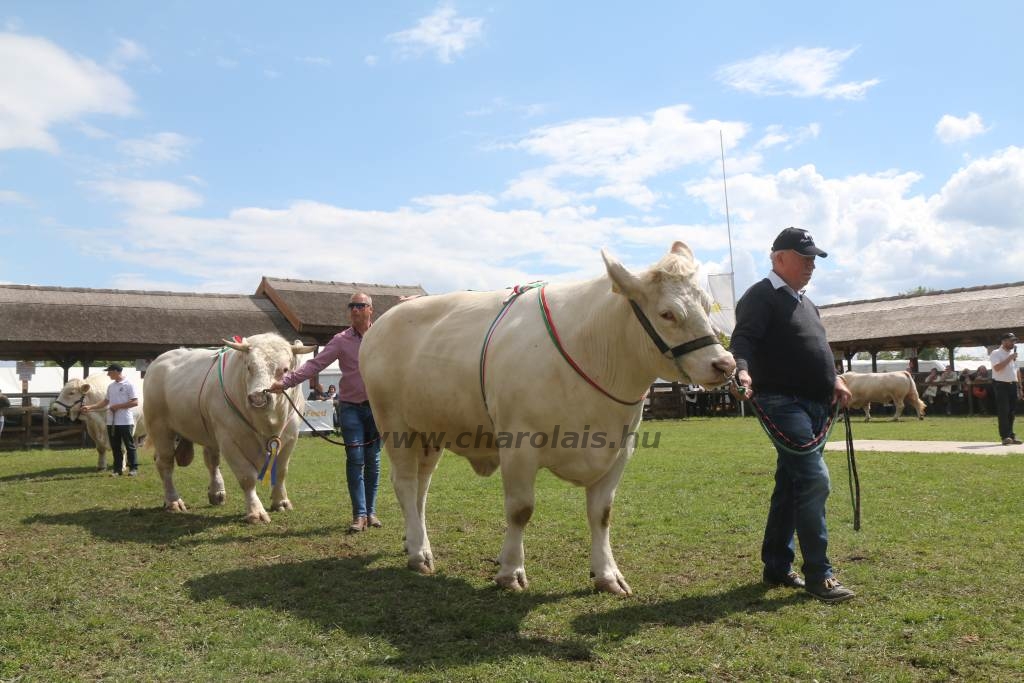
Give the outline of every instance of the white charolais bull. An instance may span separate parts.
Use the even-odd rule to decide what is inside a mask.
[[[81,413],[82,404],[97,404],[106,397],[107,388],[111,381],[105,373],[91,375],[84,379],[70,379],[64,386],[59,395],[49,406],[49,414],[55,417],[66,417],[72,421],[82,420],[89,435],[98,451],[97,470],[106,470],[107,453],[110,449],[109,437],[107,429],[107,409]],[[139,405],[134,409],[136,420],[135,438],[138,443],[146,434],[141,393],[142,386],[137,386],[140,397]]]
[[[222,455],[234,473],[244,493],[247,510],[246,520],[252,523],[269,522],[270,518],[256,493],[257,480],[268,463],[268,451],[275,448],[274,438],[281,440],[273,469],[266,467],[266,476],[272,476],[271,510],[292,509],[285,486],[289,460],[298,435],[298,418],[284,396],[267,394],[264,390],[287,371],[296,367],[296,355],[307,353],[315,349],[298,343],[290,344],[276,333],[266,333],[227,343],[220,351],[196,349],[177,349],[163,353],[149,366],[144,390],[149,437],[156,451],[156,466],[164,485],[165,509],[175,512],[187,511],[186,505],[175,488],[172,475],[175,464],[187,466],[193,458],[193,443],[204,446],[204,460],[210,475],[208,498],[211,504],[222,504],[227,496],[219,466]],[[304,404],[298,390],[290,390],[289,394],[300,411]]]
[[[909,372],[903,371],[876,373],[859,373],[850,371],[840,375],[853,395],[848,406],[852,408],[863,408],[866,421],[871,420],[870,403],[893,403],[895,408],[894,421],[899,421],[906,401],[916,412],[919,419],[923,420],[927,405],[920,399],[915,383]]]
[[[614,559],[609,538],[611,508],[617,486],[636,441],[621,435],[636,432],[642,417],[642,398],[656,377],[707,385],[721,385],[735,370],[734,360],[717,341],[708,318],[709,300],[697,283],[697,266],[689,247],[677,241],[669,253],[651,269],[635,275],[604,252],[607,274],[590,281],[529,289],[510,304],[498,320],[509,291],[455,293],[413,299],[391,309],[369,329],[360,349],[360,368],[391,463],[392,482],[404,516],[408,566],[424,573],[433,572],[434,560],[426,529],[425,512],[429,483],[443,450],[428,439],[442,437],[444,446],[468,458],[477,473],[486,476],[501,468],[507,525],[496,582],[507,589],[527,588],[523,541],[525,528],[533,512],[536,471],[544,467],[566,481],[586,488],[587,514],[592,540],[591,575],[597,589],[618,594],[632,594]],[[631,300],[645,315],[661,343],[677,348],[664,355],[631,309]]]

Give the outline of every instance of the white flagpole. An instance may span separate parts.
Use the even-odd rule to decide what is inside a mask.
[[[731,235],[731,227],[728,198],[727,189],[725,164],[724,149],[724,141],[722,132],[720,128],[720,137],[721,159],[726,212],[730,262],[730,282],[732,289],[733,302],[736,302],[734,280],[735,276]]]

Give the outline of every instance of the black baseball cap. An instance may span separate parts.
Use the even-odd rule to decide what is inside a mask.
[[[1000,337],[1001,341],[1004,340],[1011,339],[1015,341],[1019,339],[1018,338],[1013,332],[1006,332]]]
[[[114,371],[119,372],[123,372],[123,366],[114,362],[105,368],[105,372]]]
[[[788,227],[780,232],[776,238],[772,246],[772,251],[789,250],[793,250],[804,256],[816,256],[827,257],[827,253],[816,246],[809,232],[803,229],[792,227]]]

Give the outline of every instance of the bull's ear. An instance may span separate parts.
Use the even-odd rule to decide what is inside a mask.
[[[241,352],[246,353],[250,350],[250,346],[248,341],[243,337],[241,342],[230,341],[222,339],[222,342],[227,346],[231,348]]]
[[[606,266],[606,269],[613,284],[613,291],[624,295],[630,298],[635,298],[642,288],[640,279],[623,266],[618,260],[604,249],[602,249],[601,254]]]
[[[81,384],[79,388],[80,392],[84,394],[89,392],[90,388],[90,384]]]
[[[670,253],[687,258],[689,260],[694,260],[694,256],[692,251],[683,241],[675,241],[670,248]]]
[[[301,340],[295,340],[292,345],[292,351],[294,356],[296,356],[311,353],[316,350],[316,345],[303,345]]]

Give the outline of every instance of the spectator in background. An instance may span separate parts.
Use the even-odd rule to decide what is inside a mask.
[[[988,369],[984,366],[979,366],[976,371],[972,376],[972,388],[971,390],[975,405],[979,413],[987,416],[990,397],[990,379]]]
[[[5,423],[4,410],[11,406],[10,400],[2,393],[0,393],[0,435],[1,437]]]
[[[932,368],[924,380],[925,388],[922,397],[927,405],[931,407],[938,395],[938,386],[940,379],[937,368]]]
[[[307,400],[312,401],[317,401],[324,400],[325,396],[323,388],[321,384],[316,383],[311,386],[309,394],[307,396]]]
[[[992,365],[992,387],[998,421],[999,435],[1003,445],[1019,445],[1024,443],[1016,438],[1014,430],[1014,420],[1019,391],[1016,344],[1017,338],[1013,331],[1002,335],[999,346],[990,353],[989,359]]]
[[[957,376],[951,365],[947,365],[940,376],[939,397],[943,408],[946,415],[952,415],[952,410],[953,398],[959,390],[959,384],[957,380]]]

